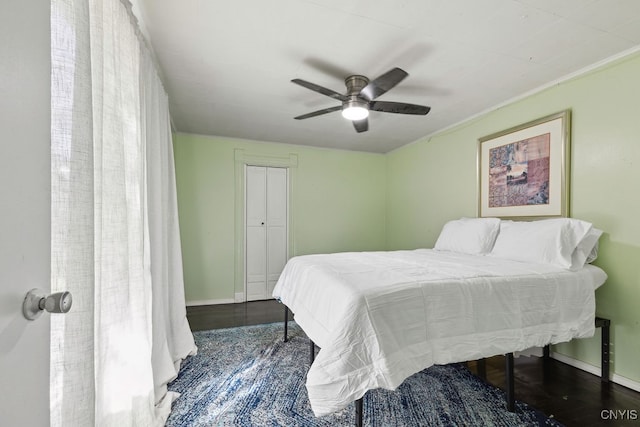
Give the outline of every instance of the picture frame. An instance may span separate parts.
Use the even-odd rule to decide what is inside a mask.
[[[534,219],[542,217],[569,217],[570,131],[571,110],[565,110],[478,139],[478,181],[479,185],[478,200],[478,217],[497,217],[511,219]]]

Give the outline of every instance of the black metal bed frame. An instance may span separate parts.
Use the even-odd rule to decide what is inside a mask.
[[[595,328],[601,328],[601,381],[607,383],[611,380],[609,378],[610,370],[610,327],[611,323],[610,319],[595,317]],[[514,357],[513,353],[507,353],[505,356],[506,405],[509,412],[515,412],[515,398]],[[355,402],[356,427],[363,427],[363,398],[359,398]],[[477,362],[477,373],[480,378],[486,380],[486,359],[479,359]],[[287,306],[283,304],[285,309],[284,326],[284,342],[288,342],[288,332],[289,310]],[[315,344],[310,338],[310,367],[315,359]],[[546,361],[550,358],[550,352],[549,345],[546,345],[543,350],[543,356]]]

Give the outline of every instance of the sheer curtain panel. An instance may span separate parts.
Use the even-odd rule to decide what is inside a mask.
[[[74,306],[66,316],[52,316],[51,365],[51,426],[158,426],[164,424],[174,396],[167,394],[166,384],[175,377],[181,360],[197,351],[186,318],[172,152],[167,99],[149,52],[141,39],[128,0],[52,0],[51,18],[52,68],[52,139],[51,143],[52,199],[52,290],[70,290],[74,298]]]

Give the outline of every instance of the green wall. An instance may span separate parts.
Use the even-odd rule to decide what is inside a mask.
[[[292,169],[292,193],[290,197],[291,220],[292,224],[290,247],[290,255],[347,251],[381,250],[385,249],[385,181],[385,155],[348,151],[321,149],[298,146],[178,133],[174,136],[177,188],[183,255],[186,302],[234,299],[234,293],[244,291],[235,282],[236,215],[235,204],[237,194],[243,194],[236,187],[236,169],[235,152],[240,149],[245,156],[263,157],[268,159],[297,156],[297,167]]]
[[[595,264],[607,271],[610,279],[596,293],[598,315],[612,319],[612,367],[616,374],[640,382],[640,268],[640,116],[640,55],[635,54],[596,70],[557,85],[464,123],[450,130],[399,149],[387,155],[387,236],[389,249],[424,247],[432,247],[442,226],[447,220],[465,216],[476,216],[477,202],[477,173],[476,158],[478,138],[566,109],[572,110],[571,216],[589,221],[605,231],[600,243],[600,255]],[[555,351],[596,366],[600,366],[599,339],[597,333],[595,338],[575,341],[555,347]]]

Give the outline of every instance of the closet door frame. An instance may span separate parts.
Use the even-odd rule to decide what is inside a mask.
[[[234,289],[234,302],[245,302],[247,297],[246,292],[245,264],[246,260],[246,220],[245,216],[246,190],[246,166],[278,167],[287,169],[287,195],[288,202],[287,229],[287,259],[296,253],[295,246],[293,202],[295,193],[295,186],[298,163],[298,155],[291,153],[280,156],[275,156],[249,152],[242,149],[234,149],[235,171],[235,218]]]

